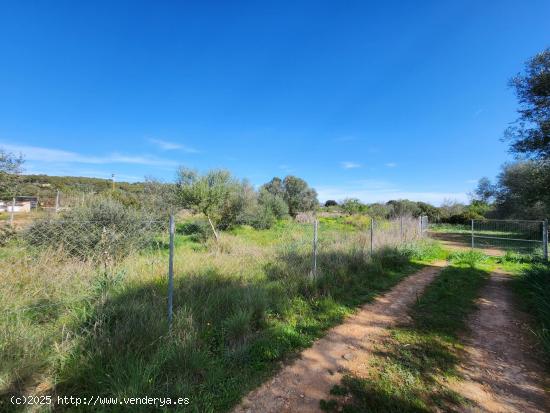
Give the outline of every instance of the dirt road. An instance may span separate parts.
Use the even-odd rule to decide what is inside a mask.
[[[389,292],[366,305],[356,314],[348,319],[342,324],[330,330],[324,338],[317,341],[311,348],[304,351],[299,359],[288,365],[272,379],[245,397],[240,405],[236,407],[235,412],[320,412],[319,401],[328,397],[331,388],[340,381],[345,371],[355,372],[364,368],[375,347],[388,335],[387,328],[407,321],[407,310],[444,266],[446,262],[437,262],[404,279]]]
[[[532,340],[532,336],[528,330],[527,316],[513,306],[514,296],[507,284],[510,279],[506,274],[493,273],[488,283],[482,291],[478,302],[479,308],[469,319],[470,336],[464,338],[466,354],[466,359],[460,368],[465,380],[457,384],[455,390],[474,403],[471,407],[463,408],[468,412],[516,412],[520,413],[535,412],[550,412],[550,396],[548,392],[550,384]]]

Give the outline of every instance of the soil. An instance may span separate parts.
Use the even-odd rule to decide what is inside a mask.
[[[550,412],[550,384],[532,334],[529,330],[528,316],[517,309],[514,303],[514,297],[508,284],[510,276],[503,273],[493,273],[480,295],[478,302],[478,309],[469,319],[469,336],[462,338],[465,345],[465,359],[460,368],[465,379],[455,384],[452,388],[473,403],[464,409],[465,412]]]
[[[407,310],[445,265],[445,262],[437,262],[404,279],[389,292],[362,307],[360,311],[347,319],[344,323],[330,330],[325,337],[317,341],[313,346],[302,353],[299,359],[284,367],[275,377],[247,395],[233,412],[320,412],[319,401],[328,398],[330,389],[341,380],[343,373],[347,372],[358,373],[367,368],[369,358],[375,351],[375,347],[387,339],[389,327],[408,322]]]
[[[442,245],[448,249],[455,250],[463,251],[467,251],[471,250],[471,243],[470,239],[468,235],[460,234],[444,233],[428,232],[429,237],[439,241]],[[505,255],[505,250],[496,247],[480,246],[476,246],[476,249],[482,252],[487,255],[492,256],[501,256]]]

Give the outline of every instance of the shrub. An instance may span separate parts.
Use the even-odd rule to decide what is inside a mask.
[[[472,219],[480,220],[485,218],[481,215],[475,212],[470,211],[466,211],[459,214],[455,214],[450,216],[446,221],[451,224],[466,224],[470,223]]]
[[[9,240],[13,238],[16,234],[14,229],[13,229],[9,226],[0,226],[0,247],[6,245]]]
[[[276,219],[280,219],[289,214],[288,206],[285,201],[281,196],[274,195],[262,188],[259,193],[258,198],[258,203],[262,206],[270,210],[273,215]]]
[[[178,225],[176,231],[177,233],[190,236],[193,241],[198,242],[206,242],[213,234],[209,223],[205,220],[193,220],[195,221],[186,222]]]
[[[485,254],[480,251],[474,250],[469,250],[467,251],[458,251],[451,254],[449,258],[454,263],[467,265],[473,268],[479,263],[485,262],[489,258]]]
[[[342,203],[340,207],[341,207],[342,211],[350,215],[355,214],[362,212],[365,208],[365,207],[361,202],[359,199],[353,198],[348,198],[350,199],[345,199]]]
[[[536,327],[534,331],[541,343],[546,356],[546,361],[550,363],[550,284],[548,281],[550,277],[550,266],[547,264],[537,264],[528,269],[517,278],[515,282],[515,286],[522,298],[528,312],[533,315],[536,321]]]
[[[33,223],[23,234],[24,239],[33,246],[60,249],[69,255],[84,259],[90,259],[104,261],[110,261],[122,258],[134,250],[145,245],[151,239],[154,232],[166,227],[166,222],[152,220],[149,216],[138,210],[125,207],[118,201],[106,198],[99,198],[95,203],[73,208],[65,212],[58,217],[39,220]]]

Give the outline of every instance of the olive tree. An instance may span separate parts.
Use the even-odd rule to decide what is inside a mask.
[[[360,213],[365,207],[361,202],[359,199],[353,198],[347,198],[342,202],[340,206],[343,212],[347,213],[349,215]]]
[[[23,167],[24,159],[22,155],[15,155],[0,148],[0,196],[3,194],[13,196],[17,193],[17,187],[20,175],[23,171]]]
[[[227,170],[212,170],[203,175],[199,175],[196,171],[183,167],[178,170],[176,186],[178,199],[184,208],[189,208],[205,215],[210,225],[216,240],[220,239],[216,230],[218,224],[223,216],[224,210],[232,195],[238,186],[238,182],[231,175]]]
[[[288,213],[294,218],[300,212],[314,210],[318,205],[317,195],[316,191],[308,186],[307,182],[300,178],[293,176],[286,176],[283,181],[277,177],[274,178],[269,182],[263,185],[262,188],[275,196],[283,199],[286,203],[288,207]]]

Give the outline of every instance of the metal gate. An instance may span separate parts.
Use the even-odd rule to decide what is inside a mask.
[[[484,220],[471,220],[471,248],[496,248],[506,250],[511,250],[523,253],[540,253],[547,261],[548,257],[548,221],[512,220],[506,220],[484,219]]]

